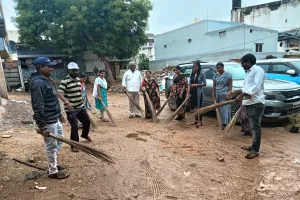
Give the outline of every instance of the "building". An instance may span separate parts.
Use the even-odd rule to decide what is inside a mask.
[[[148,38],[148,39],[147,43],[143,45],[140,49],[139,54],[145,54],[147,58],[151,61],[151,60],[155,60],[155,56],[154,41],[154,34],[149,33],[147,34],[146,34]]]
[[[10,53],[9,55],[10,49],[9,42],[7,34],[5,21],[1,1],[0,2],[0,62],[0,97],[4,98],[8,99],[7,87],[6,83],[6,79],[11,78],[6,76],[6,72],[10,70],[1,64],[4,63],[5,60],[10,58]],[[1,98],[0,99],[0,104],[1,102]]]
[[[190,59],[198,59],[204,61],[209,61],[226,60],[236,58],[240,58],[242,52],[257,52],[264,56],[272,52],[276,52],[277,46],[278,32],[275,30],[267,29],[249,25],[242,24],[237,22],[228,22],[209,20],[204,20],[172,31],[155,36],[155,62],[150,62],[150,69],[166,67],[168,65],[178,64],[181,62],[188,62],[193,61]],[[166,66],[162,66],[165,64],[158,64],[159,61],[164,61]],[[156,64],[158,66],[152,66]]]
[[[276,1],[269,3],[246,7],[241,8],[241,0],[233,0],[233,7],[231,13],[231,22],[237,22],[244,23],[250,25],[273,29],[279,31],[278,44],[278,51],[283,52],[299,52],[300,28],[300,18],[296,16],[298,16],[300,12],[300,0],[286,0]]]

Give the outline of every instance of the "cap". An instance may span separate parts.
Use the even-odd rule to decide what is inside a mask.
[[[54,66],[58,64],[55,62],[51,62],[51,60],[49,58],[45,57],[39,57],[32,63],[37,66],[37,65],[48,66]]]
[[[79,69],[79,66],[74,62],[70,62],[67,67],[69,68],[67,69]]]
[[[131,66],[135,66],[136,65],[135,62],[131,61],[133,62],[130,62],[128,66],[130,67]]]

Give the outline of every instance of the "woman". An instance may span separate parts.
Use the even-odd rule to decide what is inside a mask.
[[[204,74],[202,73],[201,72],[201,65],[199,61],[196,61],[193,66],[193,71],[190,77],[189,85],[189,89],[191,97],[190,96],[191,108],[192,110],[197,109],[202,107],[203,103],[203,87],[206,86],[206,78]],[[196,115],[194,124],[195,124],[197,128],[200,126],[202,126],[202,115]]]
[[[100,117],[102,122],[109,122],[109,120],[105,119],[104,113],[105,111],[105,109],[102,104],[101,102],[102,100],[106,107],[108,107],[107,98],[107,86],[108,88],[107,82],[105,78],[106,73],[104,70],[100,70],[99,75],[100,76],[95,79],[93,94],[95,101],[95,105],[96,109],[100,110]]]
[[[81,86],[82,96],[84,105],[86,109],[91,110],[91,105],[88,100],[88,98],[86,94],[86,87],[85,82],[87,81],[87,77],[86,74],[82,73],[79,75]],[[82,125],[80,121],[78,119],[78,127],[81,128],[82,128]]]
[[[180,66],[176,66],[175,70],[175,74],[173,78],[173,83],[171,95],[174,93],[175,93],[176,103],[177,108],[180,107],[187,97],[187,92],[188,88],[187,79],[181,71],[181,67]],[[176,120],[181,121],[185,119],[186,106],[184,105],[178,113]]]
[[[155,80],[151,78],[151,71],[146,71],[146,77],[143,79],[142,84],[142,88],[143,92],[147,92],[154,108],[155,110],[159,110],[160,106],[159,87]],[[150,107],[146,99],[146,95],[144,93],[145,110],[145,118],[148,119],[152,119],[152,115]]]
[[[213,90],[212,92],[213,96],[212,98],[218,103],[222,101],[228,100],[227,93],[232,90],[232,75],[224,70],[224,64],[220,62],[216,64],[216,68],[218,73],[213,77]],[[224,129],[231,119],[231,105],[229,104],[230,105],[226,105],[219,108],[220,115],[222,122],[222,129]]]

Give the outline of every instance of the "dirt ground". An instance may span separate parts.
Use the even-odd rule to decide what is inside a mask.
[[[44,200],[66,200],[70,199],[81,200],[111,200],[115,199],[126,200],[146,200],[150,199],[171,200],[234,199],[252,200],[269,199],[300,199],[300,134],[292,134],[279,127],[264,127],[260,157],[252,160],[246,160],[244,151],[239,147],[251,144],[251,139],[241,139],[240,127],[236,127],[234,133],[226,137],[220,137],[216,132],[216,120],[212,117],[204,117],[204,124],[199,130],[189,124],[194,120],[192,114],[187,114],[187,122],[172,122],[167,126],[163,123],[171,113],[167,106],[160,116],[160,123],[156,124],[142,119],[128,119],[128,101],[124,94],[109,94],[109,107],[114,117],[118,127],[113,127],[108,123],[100,123],[98,112],[92,115],[99,127],[90,133],[94,143],[86,144],[105,151],[117,160],[115,165],[108,165],[92,158],[83,153],[72,153],[68,145],[64,144],[59,159],[60,163],[66,165],[70,178],[63,180],[48,180],[46,173],[37,180],[25,180],[24,175],[36,169],[12,161],[11,158],[18,158],[26,161],[29,157],[35,157],[37,166],[47,167],[43,140],[41,136],[36,134],[31,124],[27,125],[22,124],[21,120],[32,120],[32,113],[30,104],[13,102],[9,101],[6,106],[7,112],[0,122],[0,135],[11,134],[12,138],[0,138],[0,199],[6,200],[25,200],[29,199]],[[10,99],[25,100],[30,103],[29,94],[10,94]],[[70,128],[66,123],[64,129],[65,136],[69,138]],[[36,185],[46,187],[45,190],[34,189]]]

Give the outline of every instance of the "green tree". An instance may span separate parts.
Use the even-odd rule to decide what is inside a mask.
[[[55,48],[60,49],[70,57],[80,57],[84,51],[91,50],[104,62],[109,75],[109,82],[114,83],[111,71],[108,62],[108,58],[116,58],[120,59],[129,58],[137,54],[139,47],[147,41],[145,33],[150,10],[152,9],[152,3],[148,0],[55,0],[15,0],[17,4],[16,7],[17,15],[15,21],[19,29],[20,37],[21,42],[31,47],[39,47],[47,45],[51,45]]]
[[[149,60],[146,56],[145,54],[140,54],[139,57],[139,69],[142,70],[149,70]]]

